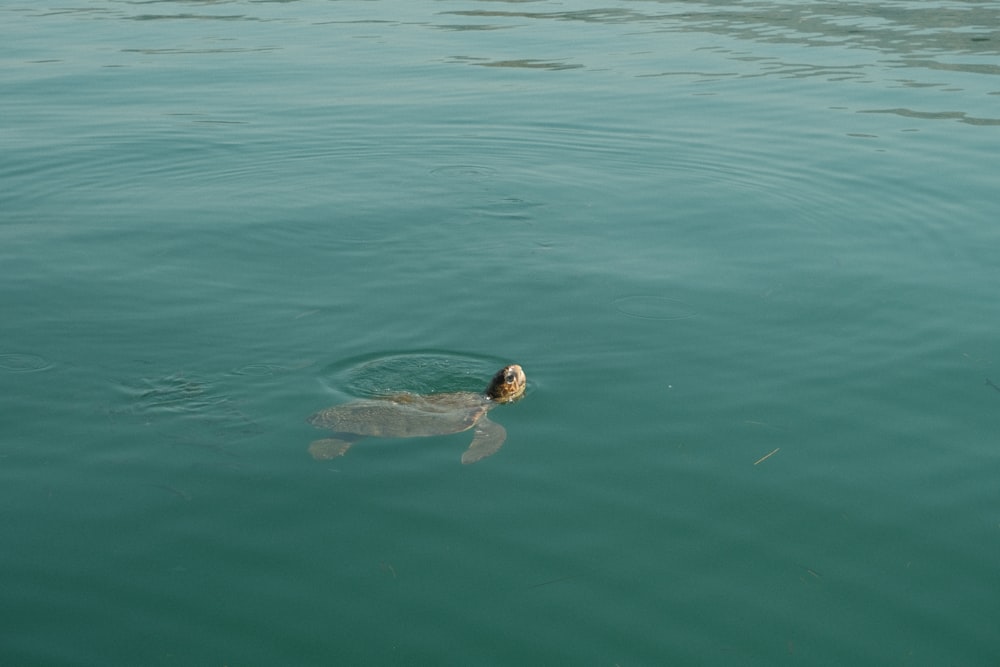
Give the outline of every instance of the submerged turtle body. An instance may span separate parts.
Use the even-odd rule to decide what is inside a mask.
[[[462,463],[471,464],[496,452],[506,440],[506,429],[487,418],[487,413],[499,404],[515,401],[523,395],[526,380],[523,370],[517,364],[504,367],[495,375],[484,393],[463,392],[423,395],[404,393],[378,398],[361,400],[325,409],[311,416],[308,421],[316,427],[334,430],[337,437],[318,440],[310,445],[309,452],[317,460],[330,459],[343,455],[353,443],[365,437],[398,438],[422,437],[455,433],[475,428],[472,443],[462,457]]]

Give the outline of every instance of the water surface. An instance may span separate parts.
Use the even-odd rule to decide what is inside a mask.
[[[134,2],[96,0],[69,6],[37,1],[0,8],[5,67],[0,70],[0,311],[0,498],[3,664],[240,665],[250,664],[987,665],[997,656],[1000,428],[997,298],[1000,2],[508,2],[446,1]],[[501,452],[469,468],[458,463],[469,433],[409,441],[367,441],[329,463],[311,460],[309,414],[331,404],[391,391],[475,391],[506,362],[522,363],[530,379],[527,398],[490,414],[509,431]]]

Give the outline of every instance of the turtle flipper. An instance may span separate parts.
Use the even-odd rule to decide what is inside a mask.
[[[361,438],[350,439],[348,435],[344,439],[336,438],[330,438],[317,440],[311,443],[308,449],[311,456],[316,460],[326,460],[335,458],[344,455],[353,443]]]
[[[461,460],[462,464],[472,464],[497,452],[503,444],[506,438],[506,431],[502,425],[489,421],[484,415],[477,424],[474,430],[474,438],[468,449],[463,454]]]

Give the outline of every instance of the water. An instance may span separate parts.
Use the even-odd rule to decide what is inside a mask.
[[[0,663],[7,665],[541,664],[986,665],[997,661],[1000,428],[997,287],[1000,3],[473,2],[129,2],[11,3],[0,9],[3,67],[0,71],[0,311],[0,526]],[[311,412],[357,397],[392,391],[472,391],[512,360],[528,372],[528,397],[490,413],[509,433],[501,452],[468,468],[458,463],[470,434],[357,444],[344,458],[319,463],[308,457]]]

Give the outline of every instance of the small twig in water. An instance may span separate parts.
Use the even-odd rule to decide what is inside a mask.
[[[767,454],[755,461],[753,465],[755,466],[761,463],[772,456],[779,451],[780,447],[776,448]]]

